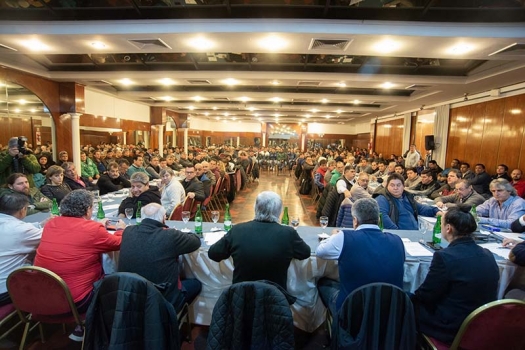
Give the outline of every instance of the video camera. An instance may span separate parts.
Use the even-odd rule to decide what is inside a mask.
[[[27,138],[28,137],[23,136],[19,136],[18,139],[18,149],[20,153],[24,155],[31,154],[32,152],[30,149],[26,148]]]

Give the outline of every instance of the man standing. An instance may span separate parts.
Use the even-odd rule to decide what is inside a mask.
[[[13,173],[21,173],[26,174],[30,187],[35,187],[33,179],[33,174],[39,173],[41,169],[40,165],[34,154],[26,148],[26,142],[23,138],[13,137],[8,140],[8,148],[6,151],[0,152],[0,184],[6,183],[7,177]]]
[[[522,171],[519,169],[514,169],[511,174],[512,179],[511,183],[516,190],[518,196],[524,198],[525,196],[525,180],[522,179]]]
[[[132,225],[127,227],[123,233],[118,266],[118,271],[136,273],[155,284],[166,284],[166,289],[162,291],[165,298],[174,306],[176,310],[180,311],[185,303],[191,304],[201,290],[202,283],[195,279],[180,279],[179,270],[179,255],[190,253],[200,248],[201,244],[199,237],[194,234],[184,233],[176,229],[170,229],[165,224],[166,211],[162,206],[156,203],[151,203],[141,208],[141,214],[142,220],[140,225]]]
[[[216,243],[209,248],[208,255],[212,260],[219,262],[232,256],[234,264],[233,283],[248,281],[267,280],[275,283],[287,290],[287,272],[292,259],[306,259],[310,257],[310,247],[303,241],[292,227],[284,226],[279,223],[279,217],[282,211],[282,200],[276,193],[269,191],[264,191],[257,196],[255,207],[255,219],[251,221],[234,225],[230,231]]]
[[[0,232],[3,232],[0,236],[0,277],[0,306],[6,305],[11,302],[9,295],[7,291],[6,282],[8,275],[17,268],[26,265],[31,264],[31,260],[40,242],[43,228],[37,227],[33,224],[22,221],[26,215],[29,202],[27,196],[19,193],[6,193],[0,199]]]
[[[196,178],[196,173],[195,168],[192,164],[191,166],[186,167],[185,174],[186,176],[184,180],[181,180],[181,184],[182,184],[185,190],[186,194],[189,198],[194,198],[198,201],[204,201],[206,198],[204,190],[204,187],[202,182]]]
[[[113,162],[108,164],[107,169],[107,173],[102,175],[98,180],[97,185],[100,191],[100,195],[103,195],[112,192],[120,190],[123,188],[130,188],[131,184],[128,179],[127,179],[119,173],[119,167],[117,163]]]
[[[339,277],[339,282],[325,278],[320,279],[318,283],[319,294],[323,302],[330,310],[332,315],[336,315],[344,300],[352,291],[366,284],[380,282],[393,284],[403,289],[403,282],[405,251],[400,237],[391,233],[383,232],[378,228],[379,208],[375,200],[368,198],[363,198],[357,200],[352,206],[353,225],[354,230],[337,231],[329,238],[321,242],[316,251],[317,258],[338,261]]]
[[[454,207],[458,204],[464,204],[468,206],[476,206],[481,204],[485,201],[484,197],[474,191],[472,187],[467,180],[461,179],[454,184],[455,189],[455,193],[450,195],[436,198],[435,201],[437,207],[442,208],[446,204],[448,208]]]
[[[421,156],[420,155],[416,150],[416,145],[412,144],[405,158],[405,168],[414,167],[416,167],[419,160]]]

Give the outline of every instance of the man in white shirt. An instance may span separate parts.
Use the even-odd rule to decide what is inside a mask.
[[[39,223],[34,224],[21,221],[26,217],[29,202],[27,196],[17,193],[6,193],[0,199],[0,300],[0,307],[11,302],[7,291],[6,282],[8,275],[17,268],[26,265],[31,265],[34,254],[40,242],[42,231]]]
[[[416,151],[416,147],[413,143],[410,147],[409,151],[406,156],[405,161],[405,168],[414,167],[416,167],[418,162],[420,158],[420,154]]]

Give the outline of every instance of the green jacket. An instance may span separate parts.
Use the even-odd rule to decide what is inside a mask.
[[[41,211],[48,211],[52,205],[52,201],[49,198],[42,194],[40,190],[35,187],[31,187],[29,191],[29,196],[28,194],[30,204],[35,208],[29,207],[27,211],[27,215],[31,215],[37,213]],[[14,193],[15,191],[9,188],[2,188],[0,191],[0,197],[7,193]]]
[[[97,167],[95,163],[89,158],[87,158],[85,163],[81,161],[81,176],[94,178],[95,176],[99,174],[98,168]]]
[[[27,177],[30,187],[35,187],[33,179],[33,174],[39,173],[41,168],[37,158],[32,154],[30,154],[18,160],[20,166],[19,168],[19,172],[23,172]],[[6,180],[8,176],[15,172],[13,168],[13,158],[7,151],[0,152],[0,185],[6,184]]]

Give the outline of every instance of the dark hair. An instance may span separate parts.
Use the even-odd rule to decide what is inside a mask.
[[[452,233],[453,237],[460,237],[469,236],[477,229],[477,225],[475,220],[473,216],[469,212],[471,207],[467,205],[459,205],[449,209],[446,213],[443,218],[442,226],[449,224],[453,227]]]
[[[400,164],[396,164],[395,167],[401,167],[404,171],[405,169],[404,165]]]
[[[484,164],[480,163],[479,163],[475,165],[476,166],[474,167],[479,166],[483,169],[486,169]]]
[[[407,171],[405,172],[411,171],[415,173],[417,173],[417,169],[414,167],[409,167],[405,169]]]
[[[505,170],[505,172],[508,172],[508,166],[504,164],[499,164],[498,167],[503,167]]]
[[[392,174],[388,176],[387,181],[387,186],[388,188],[389,183],[394,180],[399,180],[404,185],[405,180],[404,180],[403,176],[397,173],[392,173]]]
[[[424,174],[428,176],[431,176],[433,180],[436,180],[437,174],[433,171],[430,169],[426,169],[422,171],[421,174],[422,175]]]
[[[431,160],[430,159],[429,164],[433,164],[437,165],[437,162],[435,160]]]
[[[115,162],[111,162],[107,164],[107,168],[108,170],[111,169],[117,168],[118,170],[119,165]]]
[[[346,171],[354,170],[354,167],[351,165],[346,165],[344,168],[343,174],[344,173],[348,172]]]
[[[470,169],[470,164],[466,162],[463,162],[459,165],[461,166],[462,165],[466,165],[468,169],[469,167]]]
[[[67,169],[56,165],[53,165],[49,167],[46,173],[46,179],[50,180],[49,179],[54,175],[57,174],[64,173],[64,169]],[[63,165],[68,164],[74,164],[72,163],[64,162]]]
[[[461,178],[460,171],[456,169],[450,169],[448,174],[453,173],[455,173],[458,178]]]
[[[129,161],[123,158],[118,160],[118,165],[121,166],[123,164],[125,164],[129,166],[130,165]]]
[[[326,165],[327,164],[327,160],[325,159],[321,159],[318,164],[320,166]]]
[[[14,173],[7,177],[6,182],[7,185],[13,185],[18,178],[23,177],[27,178],[27,176],[25,174],[21,173]]]
[[[134,160],[132,161],[136,161],[139,157],[142,158],[143,158],[143,155],[140,154],[140,152],[136,152],[132,159]]]
[[[91,192],[84,189],[79,189],[70,192],[64,197],[60,203],[60,214],[63,216],[72,217],[76,217],[80,218],[86,215],[89,208],[93,206],[93,195]]]
[[[10,215],[12,215],[16,213],[29,205],[29,200],[27,196],[16,192],[11,193],[6,193],[0,197],[0,213]]]

